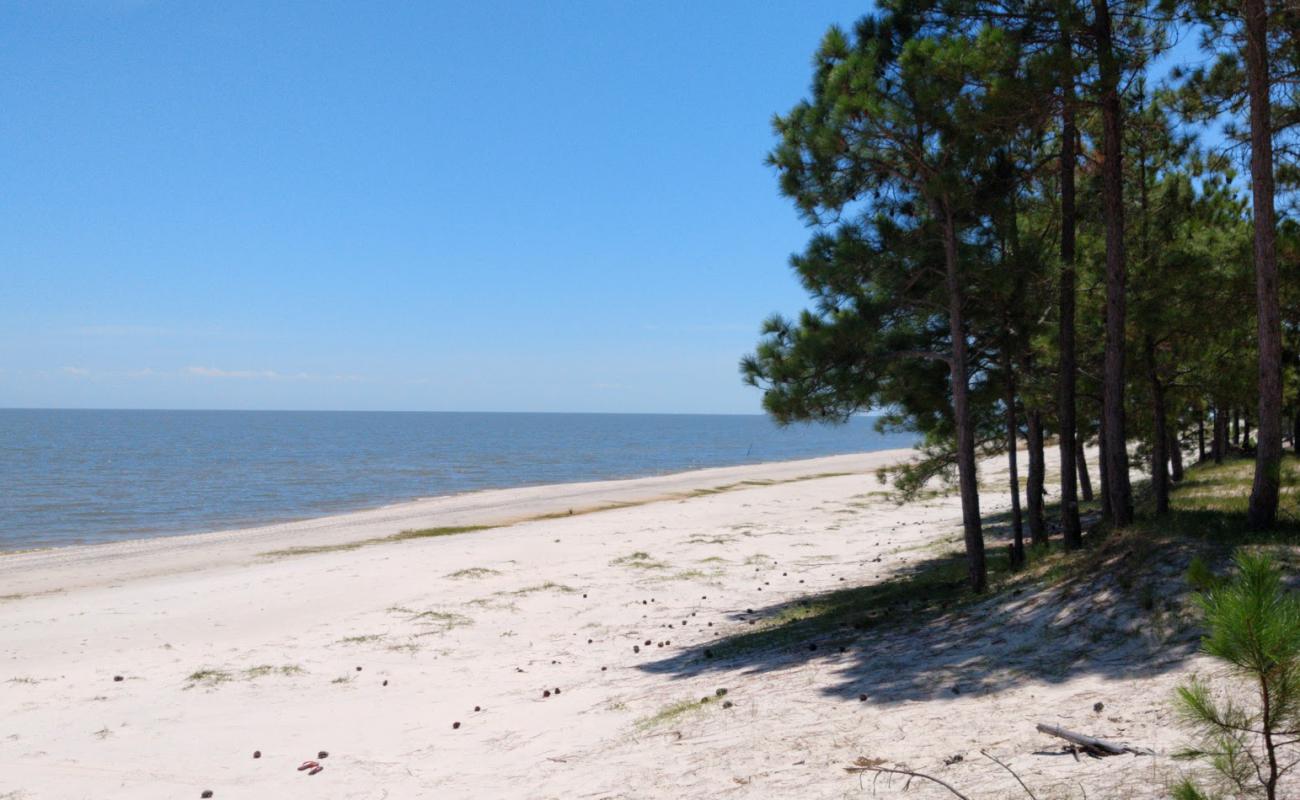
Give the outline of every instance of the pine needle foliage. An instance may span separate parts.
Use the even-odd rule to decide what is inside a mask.
[[[1241,683],[1227,698],[1212,691],[1209,684],[1197,678],[1178,689],[1177,702],[1183,721],[1197,733],[1197,745],[1180,753],[1180,757],[1206,761],[1217,777],[1207,789],[1188,779],[1178,786],[1174,795],[1179,800],[1204,800],[1215,797],[1295,797],[1300,787],[1291,787],[1289,795],[1281,785],[1300,761],[1300,641],[1300,597],[1285,588],[1280,570],[1266,554],[1239,551],[1235,559],[1236,574],[1229,580],[1218,582],[1197,597],[1208,629],[1202,643],[1203,651],[1225,665],[1228,675]]]

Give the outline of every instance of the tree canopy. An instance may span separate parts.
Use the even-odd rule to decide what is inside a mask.
[[[1096,443],[1103,511],[1113,525],[1131,521],[1130,458],[1151,476],[1156,513],[1162,513],[1186,455],[1208,458],[1234,447],[1257,455],[1251,518],[1266,526],[1276,513],[1282,434],[1300,430],[1300,302],[1293,281],[1300,241],[1289,201],[1300,172],[1291,132],[1297,118],[1295,12],[1281,3],[1062,1],[890,0],[849,29],[830,28],[815,51],[810,94],[773,120],[777,142],[769,157],[783,192],[810,227],[809,243],[790,262],[811,299],[808,309],[764,321],[758,346],[740,364],[745,381],[763,389],[763,406],[777,421],[841,420],[866,411],[881,412],[880,425],[916,431],[923,457],[892,474],[900,491],[915,491],[934,478],[954,479],[960,489],[971,586],[984,588],[984,543],[976,468],[979,454],[1006,453],[1015,491],[1013,553],[1023,559],[1022,520],[1034,544],[1046,541],[1044,449],[1054,439],[1061,452],[1059,528],[1068,546],[1079,546],[1078,486],[1091,485],[1083,445]],[[1165,69],[1170,40],[1194,35],[1213,61],[1205,69]],[[1254,437],[1228,443],[1229,420],[1252,422]],[[1028,477],[1023,512],[1017,475],[1021,448],[1027,449]]]

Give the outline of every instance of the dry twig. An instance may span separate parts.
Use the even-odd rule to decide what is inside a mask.
[[[871,772],[879,774],[894,774],[907,776],[909,781],[914,778],[921,778],[935,783],[943,787],[962,800],[972,800],[968,796],[963,794],[951,785],[940,779],[923,773],[902,769],[895,769],[884,767],[871,763],[869,759],[862,758],[857,765],[845,767],[845,771],[858,773]]]
[[[1012,775],[1032,800],[1039,800],[1019,776],[1006,764],[984,750],[980,750],[981,754],[993,761]]]

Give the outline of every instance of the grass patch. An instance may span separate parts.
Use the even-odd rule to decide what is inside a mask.
[[[470,525],[466,526],[446,526],[415,530],[402,531],[397,534],[377,540],[378,542],[399,541],[447,536],[488,530],[499,526],[487,525]]]
[[[405,541],[416,539],[432,538],[493,529],[501,526],[491,525],[470,525],[468,526],[447,526],[405,531],[387,536],[329,545],[308,545],[263,552],[260,556],[270,558],[352,551],[367,546]]]
[[[728,544],[734,542],[737,537],[723,534],[709,536],[697,534],[685,540],[685,544],[708,544],[715,545]]]
[[[371,543],[375,543],[382,540],[365,540],[362,541],[329,545],[313,545],[293,547],[259,553],[263,557],[281,557],[352,551]]]
[[[261,665],[244,670],[243,674],[245,678],[251,680],[272,675],[283,676],[291,676],[304,674],[305,670],[301,667],[297,665],[284,665],[280,666],[266,665]]]
[[[713,495],[749,487],[760,487],[847,476],[854,474],[849,472],[826,472],[783,479],[753,479],[692,490],[687,493],[686,497],[695,497]]]
[[[705,581],[721,577],[724,572],[720,569],[707,572],[699,569],[684,569],[671,574],[660,574],[647,579],[651,582],[658,584],[676,581],[688,581],[692,580]]]
[[[494,595],[489,597],[477,598],[473,600],[467,601],[465,605],[493,610],[518,611],[518,605],[513,602]]]
[[[473,620],[469,617],[458,613],[434,610],[417,611],[403,606],[395,606],[388,609],[390,613],[402,615],[411,621],[432,629],[429,633],[444,633],[456,628],[469,626],[473,624]]]
[[[549,581],[546,582],[521,588],[517,590],[501,592],[497,594],[509,596],[524,596],[538,592],[551,591],[562,593],[575,593],[577,590],[569,586]]]
[[[695,700],[683,700],[664,706],[652,715],[637,720],[635,726],[638,730],[647,731],[681,720],[685,717],[702,711],[708,708],[711,704]]]
[[[712,487],[696,489],[689,492],[688,497],[697,497],[718,494],[730,491],[741,486],[741,483],[733,483]]]
[[[359,635],[346,637],[338,641],[339,644],[350,645],[359,645],[376,643],[386,638],[380,634],[371,634],[369,635]]]
[[[231,681],[235,679],[235,674],[227,670],[204,668],[196,671],[187,676],[186,681],[192,685],[199,685],[212,686]]]
[[[669,565],[661,561],[654,560],[648,553],[642,551],[638,551],[628,555],[613,559],[609,562],[610,566],[621,566],[640,569],[666,569]]]
[[[501,574],[498,570],[482,567],[472,567],[459,570],[448,574],[446,577],[454,579],[474,579]]]
[[[445,630],[472,625],[472,619],[464,615],[448,612],[430,610],[415,614],[411,619],[426,625],[430,625]]]
[[[1225,562],[1236,547],[1268,548],[1282,566],[1294,569],[1300,563],[1293,545],[1300,540],[1300,497],[1295,490],[1300,484],[1300,460],[1288,455],[1282,461],[1280,497],[1277,522],[1270,530],[1254,531],[1248,527],[1247,511],[1254,470],[1254,461],[1245,459],[1226,460],[1223,464],[1206,463],[1189,467],[1183,481],[1175,485],[1170,497],[1170,512],[1161,518],[1142,513],[1127,532],[1134,548],[1143,548],[1140,558],[1159,548],[1178,546],[1213,563]],[[1145,496],[1138,504],[1139,512],[1148,511],[1155,501]]]
[[[1222,464],[1204,463],[1190,468],[1171,496],[1171,509],[1176,512],[1214,512],[1223,516],[1223,525],[1216,526],[1218,533],[1235,530],[1246,515],[1254,474],[1254,462],[1248,458],[1225,460]],[[1295,456],[1288,455],[1283,459],[1280,476],[1281,486],[1276,534],[1293,535],[1300,526],[1300,463]]]
[[[557,512],[553,512],[530,517],[526,521],[539,520],[550,520],[583,515],[638,506],[654,501],[646,501],[625,501],[608,503],[596,506],[584,507]]]
[[[690,569],[674,573],[671,577],[672,580],[702,580],[714,576],[697,569]]]
[[[198,686],[212,687],[237,680],[250,681],[269,676],[292,676],[305,674],[305,670],[297,665],[260,665],[238,671],[215,668],[203,668],[192,673],[186,678],[187,688]]]

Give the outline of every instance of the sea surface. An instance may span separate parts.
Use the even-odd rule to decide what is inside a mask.
[[[671,415],[479,413],[0,410],[0,550],[15,550],[217,530],[320,516],[401,501],[480,489],[645,476],[692,469],[907,447],[915,441],[911,434],[877,434],[871,418],[859,417],[844,425],[797,425],[782,429],[760,415]]]

